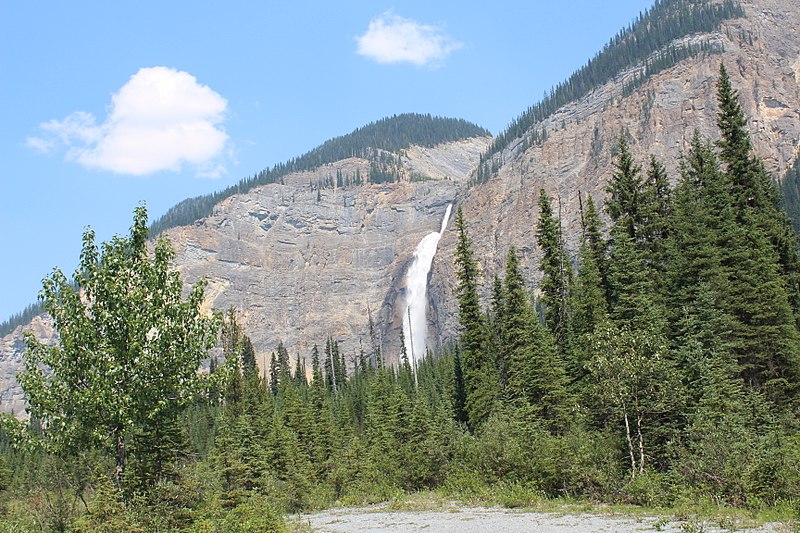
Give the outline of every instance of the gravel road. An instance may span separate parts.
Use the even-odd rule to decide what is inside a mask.
[[[441,509],[414,511],[391,511],[385,505],[357,508],[339,508],[311,514],[298,515],[297,521],[310,527],[319,532],[384,532],[401,533],[423,531],[430,533],[460,532],[471,533],[500,531],[504,533],[527,532],[560,533],[617,532],[719,532],[735,530],[739,531],[780,532],[790,531],[787,527],[779,524],[768,524],[758,529],[744,529],[740,526],[733,528],[731,524],[724,528],[718,523],[686,522],[656,516],[642,517],[624,517],[593,514],[568,514],[529,512],[501,508],[445,506]]]

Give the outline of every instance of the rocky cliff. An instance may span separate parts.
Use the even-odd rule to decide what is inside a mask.
[[[402,173],[413,179],[397,183],[335,188],[318,188],[314,185],[332,176],[369,175],[369,160],[350,158],[307,172],[288,175],[282,184],[263,185],[245,194],[230,197],[216,207],[213,215],[193,226],[177,228],[167,231],[177,253],[176,265],[189,284],[205,277],[208,281],[206,306],[216,309],[236,308],[262,362],[282,340],[292,356],[308,357],[314,342],[323,346],[328,335],[340,341],[348,357],[357,355],[361,343],[366,351],[370,352],[369,315],[373,318],[384,352],[394,356],[399,339],[405,272],[418,242],[430,232],[437,231],[446,208],[453,200],[490,140],[484,137],[450,143],[434,148],[412,147],[401,154]]]

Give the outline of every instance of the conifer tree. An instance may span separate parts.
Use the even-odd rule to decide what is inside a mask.
[[[797,235],[793,230],[790,219],[781,207],[780,194],[776,183],[767,172],[762,161],[752,154],[752,146],[745,116],[738,99],[738,92],[733,88],[725,66],[721,63],[717,91],[718,112],[717,121],[721,137],[717,144],[720,149],[720,158],[731,181],[739,219],[741,224],[755,224],[766,236],[777,253],[790,303],[795,315],[796,325],[800,328],[800,252]]]
[[[493,359],[493,364],[497,370],[499,382],[499,388],[501,392],[506,388],[508,373],[508,362],[502,349],[506,326],[505,299],[506,299],[503,284],[499,276],[495,275],[493,280],[491,304],[488,323],[490,329],[488,337],[488,344],[487,351]]]
[[[545,423],[553,430],[565,428],[568,399],[566,388],[566,378],[563,363],[557,351],[553,337],[547,328],[541,324],[532,307],[520,270],[515,248],[511,247],[507,255],[504,285],[505,300],[504,304],[505,318],[504,335],[502,349],[508,362],[508,383],[506,395],[513,399],[521,400],[533,409],[541,421]]]
[[[457,422],[466,424],[468,420],[466,409],[466,396],[463,369],[460,350],[457,344],[454,350],[453,396],[452,402],[453,408],[453,417]]]
[[[643,250],[639,249],[628,233],[629,224],[623,223],[614,225],[611,234],[613,245],[608,263],[608,279],[611,317],[619,324],[634,329],[648,329],[663,334],[666,326],[663,310],[657,297],[652,268],[648,267]]]
[[[469,426],[474,429],[480,425],[492,411],[494,401],[498,393],[499,382],[494,365],[486,351],[487,339],[486,322],[480,306],[478,295],[478,268],[472,248],[472,242],[468,234],[462,207],[458,206],[455,222],[458,235],[455,254],[456,274],[458,280],[457,295],[459,302],[459,321],[461,328],[461,342],[463,357],[464,380],[466,393],[466,408]]]
[[[541,285],[542,294],[541,301],[544,307],[545,322],[553,334],[558,345],[563,349],[569,333],[568,289],[572,281],[572,267],[565,250],[561,233],[560,220],[554,216],[551,201],[545,190],[541,188],[539,202],[540,210],[536,236],[538,244],[543,254],[541,268],[543,274]]]
[[[643,190],[643,181],[641,177],[641,167],[635,162],[625,135],[619,137],[617,148],[617,153],[614,163],[614,171],[611,179],[606,189],[607,193],[606,210],[613,223],[621,225],[630,239],[638,240],[643,224],[642,202]]]
[[[280,377],[280,364],[275,352],[272,352],[270,362],[270,369],[269,374],[270,376],[269,385],[273,396],[277,396],[279,391]]]
[[[592,251],[590,241],[585,237],[580,246],[578,257],[578,270],[570,292],[571,330],[572,336],[570,350],[567,354],[568,360],[566,361],[568,373],[573,382],[581,382],[586,378],[588,373],[587,364],[590,359],[590,350],[588,344],[588,338],[598,326],[608,320],[608,304],[601,274]]]
[[[586,210],[582,215],[583,240],[586,242],[596,265],[600,273],[605,285],[607,244],[603,236],[602,229],[602,225],[599,213],[596,208],[593,198],[590,195],[587,197]]]
[[[256,379],[258,376],[258,370],[255,353],[252,343],[249,336],[243,334],[241,339],[240,346],[241,361],[243,373],[246,379]]]
[[[666,244],[669,234],[669,220],[671,209],[671,192],[666,169],[652,154],[647,169],[646,179],[643,189],[642,208],[642,225],[640,236],[646,255],[646,260],[654,276],[658,287],[663,287],[663,275],[666,265]]]

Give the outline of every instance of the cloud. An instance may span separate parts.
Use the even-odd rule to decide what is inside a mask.
[[[53,120],[40,124],[41,135],[26,139],[26,146],[43,153],[51,153],[60,147],[67,147],[66,157],[88,168],[105,170],[120,174],[145,175],[164,170],[179,171],[185,163],[193,166],[199,175],[215,177],[225,173],[224,165],[220,161],[229,138],[221,125],[227,108],[227,101],[209,87],[199,84],[195,77],[186,72],[159,66],[141,69],[113,96],[106,121],[99,125],[93,114],[80,111],[71,114],[61,121]]]
[[[370,21],[367,32],[357,38],[357,53],[381,63],[398,63],[407,62],[420,66],[436,64],[445,59],[449,54],[463,46],[463,44],[453,40],[443,32],[440,27],[421,24],[413,20],[404,18],[387,11]]]

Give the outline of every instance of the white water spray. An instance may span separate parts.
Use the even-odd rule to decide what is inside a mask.
[[[416,372],[416,362],[425,355],[427,344],[427,290],[428,276],[437,248],[438,243],[445,229],[452,210],[452,203],[447,208],[439,232],[433,232],[425,236],[419,243],[415,250],[412,263],[406,274],[406,303],[403,315],[403,332],[405,344],[410,351],[409,356]]]

